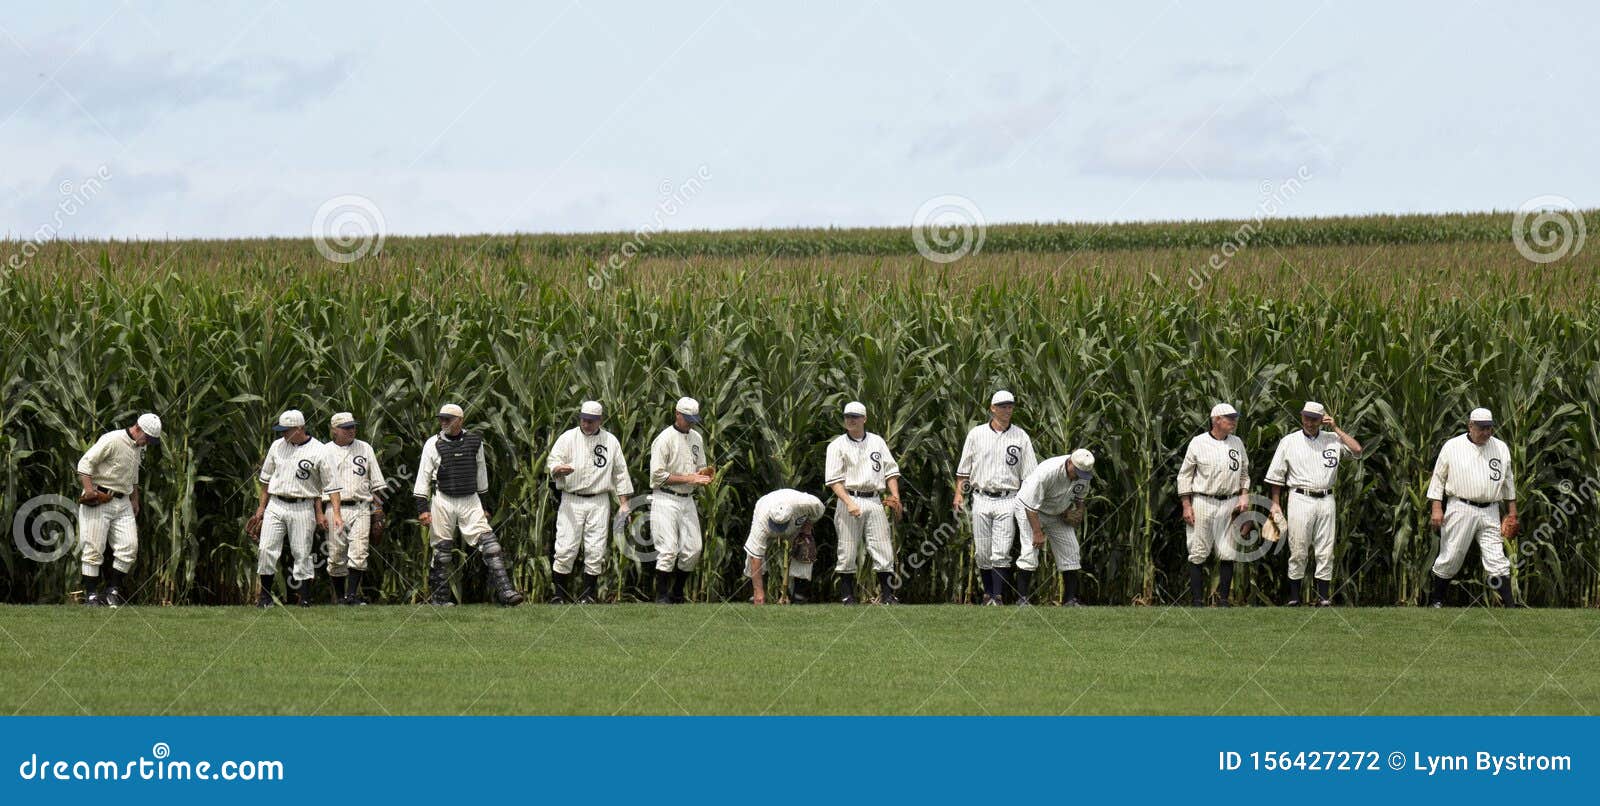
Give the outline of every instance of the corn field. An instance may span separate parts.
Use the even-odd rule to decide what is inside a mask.
[[[1341,474],[1335,581],[1343,600],[1371,606],[1417,603],[1436,547],[1423,496],[1436,452],[1475,405],[1492,407],[1515,459],[1524,535],[1509,548],[1519,595],[1538,606],[1600,605],[1600,266],[1593,249],[1544,266],[1523,261],[1508,243],[1508,215],[1273,223],[1225,268],[1192,280],[1234,223],[994,229],[982,254],[947,267],[922,262],[897,231],[674,234],[597,283],[596,268],[619,239],[597,236],[390,239],[380,255],[344,267],[321,260],[308,241],[50,243],[0,271],[0,509],[7,521],[35,495],[74,493],[76,460],[98,435],[152,409],[165,420],[164,447],[145,461],[139,563],[130,575],[138,603],[242,603],[253,597],[255,552],[242,528],[255,503],[255,474],[279,410],[300,407],[321,439],[331,412],[353,410],[388,475],[409,481],[440,402],[460,402],[489,445],[496,529],[514,562],[515,581],[537,599],[548,594],[556,498],[543,471],[546,452],[585,398],[603,400],[637,487],[646,487],[647,447],[681,394],[701,399],[708,449],[723,473],[700,502],[707,550],[691,591],[699,601],[749,597],[741,544],[757,497],[785,485],[822,495],[822,456],[846,401],[859,398],[901,461],[907,518],[895,531],[906,602],[971,601],[977,588],[967,524],[951,514],[950,485],[965,430],[984,420],[990,392],[1010,388],[1041,457],[1088,446],[1099,458],[1089,521],[1081,532],[1085,600],[1102,605],[1177,602],[1186,592],[1183,534],[1173,480],[1183,448],[1218,399],[1236,404],[1258,485],[1277,439],[1296,427],[1300,402],[1320,399],[1367,451]],[[427,556],[405,484],[374,554],[367,580],[386,603],[417,599]],[[69,556],[41,564],[0,542],[0,600],[64,602],[78,589],[78,564]],[[1260,603],[1284,600],[1286,555],[1280,551],[1248,566],[1235,596]],[[646,577],[616,542],[602,583],[606,599],[636,599]],[[832,523],[823,522],[820,593],[831,590]],[[1483,588],[1471,557],[1462,586]],[[0,242],[0,267],[20,247]]]

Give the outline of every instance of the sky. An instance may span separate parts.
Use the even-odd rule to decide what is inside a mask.
[[[804,2],[452,3],[396,2],[14,3],[0,19],[0,236],[136,238],[310,236],[340,198],[372,208],[389,234],[480,233],[910,225],[930,201],[954,196],[988,223],[1236,218],[1513,209],[1540,196],[1600,207],[1600,106],[1585,100],[1600,66],[1600,17],[1582,4],[1298,3]]]

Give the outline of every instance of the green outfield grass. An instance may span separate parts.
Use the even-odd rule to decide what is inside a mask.
[[[1587,714],[1600,708],[1600,617],[1580,610],[1185,608],[767,607],[727,604],[665,608],[649,605],[435,609],[412,606],[296,609],[0,607],[0,714],[821,714]]]

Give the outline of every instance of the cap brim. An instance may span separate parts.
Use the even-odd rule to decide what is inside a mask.
[[[280,424],[276,424],[271,427],[276,432],[283,432],[289,430],[290,426],[285,426]]]
[[[153,436],[145,432],[145,436],[148,444],[158,444],[161,442],[161,438],[158,436]]]
[[[1486,421],[1480,420],[1471,421],[1471,424],[1482,426],[1491,427],[1495,426],[1495,422],[1491,420]]]
[[[1324,417],[1325,413],[1321,412],[1317,412],[1302,410],[1300,413],[1301,416],[1306,417]]]
[[[598,420],[602,418],[602,415],[596,414],[580,413],[579,418],[582,420]]]
[[[1078,479],[1083,480],[1093,479],[1093,471],[1092,471],[1074,467]]]
[[[333,427],[337,428],[354,428],[359,426],[359,421],[352,421],[350,422],[340,424]]]
[[[685,418],[685,420],[693,424],[699,424],[703,419],[698,415],[684,414],[686,413],[679,412],[679,414]]]

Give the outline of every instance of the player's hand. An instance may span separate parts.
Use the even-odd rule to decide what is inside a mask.
[[[1034,531],[1032,538],[1032,543],[1035,548],[1043,547],[1046,541],[1044,533],[1041,531]]]
[[[707,486],[715,480],[712,475],[704,473],[697,473],[690,478],[690,483],[702,486]]]
[[[431,512],[423,512],[418,517],[420,524],[425,527],[431,527]]]
[[[562,464],[553,469],[553,475],[559,478],[564,477],[573,473],[575,469],[572,465]]]
[[[962,512],[964,507],[963,495],[958,494],[954,497],[953,504],[953,512],[958,514]]]
[[[1191,526],[1195,525],[1195,515],[1191,504],[1185,503],[1182,508],[1182,519],[1185,524]]]
[[[1269,514],[1275,519],[1283,517],[1284,515],[1283,511],[1279,502],[1273,502],[1271,505]]]
[[[317,526],[319,530],[327,531],[328,525],[328,518],[322,513],[317,513],[315,517]]]
[[[892,495],[883,499],[883,505],[893,513],[897,521],[903,518],[904,508],[898,496]]]
[[[1234,512],[1236,515],[1245,513],[1249,507],[1248,498],[1242,497],[1235,503]]]
[[[1322,420],[1322,426],[1329,429],[1335,429],[1336,427],[1335,420],[1331,415],[1325,414]]]
[[[862,512],[860,506],[852,499],[846,506],[846,512],[852,517],[860,517]]]
[[[332,520],[332,530],[336,532],[344,532],[346,528],[346,524],[343,520],[342,515],[336,513]]]
[[[1438,510],[1433,510],[1430,516],[1430,525],[1433,529],[1438,530],[1442,528],[1443,522],[1443,513]]]
[[[1502,537],[1507,540],[1514,540],[1519,532],[1519,522],[1517,516],[1513,514],[1508,514],[1503,517],[1501,524],[1501,529]]]
[[[716,472],[715,466],[709,464],[697,470],[698,474],[710,477],[715,476]]]

